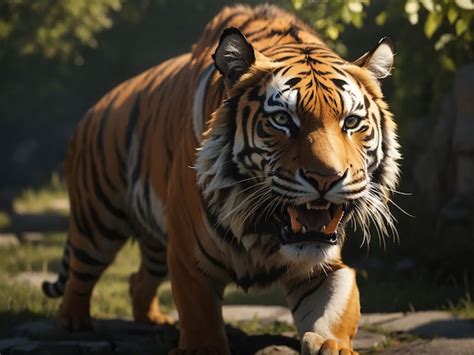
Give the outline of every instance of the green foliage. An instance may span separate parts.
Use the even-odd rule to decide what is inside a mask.
[[[14,211],[18,213],[40,213],[53,212],[67,215],[69,212],[69,205],[67,197],[67,190],[66,183],[60,176],[58,172],[51,173],[51,178],[49,184],[36,189],[30,188],[23,190],[19,196],[14,200],[13,205]]]
[[[435,51],[441,51],[440,62],[445,69],[453,71],[459,63],[452,53],[452,49],[446,48],[450,43],[455,46],[454,50],[468,52],[472,51],[473,34],[472,29],[472,22],[474,14],[474,4],[469,0],[405,0],[404,4],[398,0],[390,0],[385,2],[385,6],[375,17],[375,24],[382,26],[390,19],[402,17],[407,19],[409,24],[416,26],[422,26],[424,33],[428,39],[435,39],[434,45]],[[372,5],[370,0],[290,0],[292,7],[311,23],[322,34],[331,41],[335,41],[350,24],[358,30],[363,28],[367,10]],[[340,50],[344,53],[346,48],[340,46],[335,48]],[[380,6],[380,2],[376,4]]]
[[[329,40],[336,51],[345,54],[347,48],[341,43],[335,42],[348,25],[351,25],[359,30],[363,25],[363,21],[366,15],[364,10],[371,0],[334,0],[330,1],[326,0],[290,0],[290,3],[299,15],[313,25],[315,29]]]
[[[407,0],[404,7],[405,13],[410,23],[415,26],[419,24],[420,16],[426,14],[423,26],[424,33],[428,39],[435,39],[434,47],[436,51],[441,51],[440,61],[443,67],[448,70],[454,71],[457,63],[450,52],[450,48],[446,48],[452,43],[457,51],[469,51],[474,40],[471,26],[474,14],[474,3],[468,0]]]
[[[93,48],[97,47],[96,33],[112,26],[111,12],[121,10],[121,0],[64,0],[60,1],[52,0],[33,1],[19,0],[0,0],[0,39],[3,43],[2,51],[14,51],[20,55],[40,54],[48,58],[56,57],[67,58],[72,56],[79,65],[83,60],[79,53],[79,49],[83,46],[87,46]]]
[[[413,119],[437,111],[443,97],[452,86],[453,71],[461,66],[474,60],[472,23],[474,14],[474,5],[469,0],[392,0],[381,1],[359,0],[284,0],[285,5],[289,3],[298,14],[314,26],[320,34],[324,35],[330,46],[345,58],[357,58],[365,51],[370,50],[379,38],[387,35],[394,41],[396,53],[393,79],[384,83],[385,92],[400,124],[402,140],[406,138]]]

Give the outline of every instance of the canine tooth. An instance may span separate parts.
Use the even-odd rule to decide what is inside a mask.
[[[322,233],[324,233],[326,229],[326,225],[322,225],[324,226],[321,226],[320,231]]]
[[[309,209],[307,210],[312,209],[310,202],[307,202],[306,205],[306,209]]]
[[[307,231],[307,230],[306,226],[302,226],[302,233],[306,233]]]

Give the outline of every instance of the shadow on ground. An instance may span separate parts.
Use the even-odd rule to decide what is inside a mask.
[[[94,353],[107,354],[165,354],[171,349],[177,346],[179,331],[176,326],[158,326],[138,324],[128,320],[116,319],[94,321],[94,332],[70,333],[56,328],[53,321],[44,319],[27,322],[15,328],[8,338],[0,339],[0,354],[7,354],[90,354]],[[226,326],[226,332],[228,336],[232,354],[268,354],[284,348],[286,353],[299,351],[299,343],[297,339],[290,336],[280,335],[248,335],[240,329],[230,326]],[[4,313],[0,316],[4,318]]]

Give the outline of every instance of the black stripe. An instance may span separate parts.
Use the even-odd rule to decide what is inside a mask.
[[[278,279],[288,270],[287,266],[283,266],[278,268],[269,270],[265,270],[256,274],[252,276],[248,275],[248,274],[243,277],[236,280],[236,283],[245,290],[246,290],[252,286],[257,285],[263,287],[268,285],[272,283]]]
[[[320,282],[313,287],[308,290],[298,299],[297,303],[293,306],[291,310],[294,315],[302,303],[305,298],[306,298],[317,291],[322,285],[326,279],[326,277],[324,277]]]
[[[86,272],[80,272],[75,270],[71,268],[71,270],[76,278],[84,282],[89,282],[97,280],[100,277]]]
[[[147,265],[145,263],[145,267],[148,273],[157,278],[164,278],[167,274],[167,268],[166,268],[163,270],[155,270],[151,268]]]
[[[68,275],[66,274],[61,274],[63,273],[59,274],[58,279],[56,283],[61,284],[65,284],[68,278]]]
[[[146,141],[145,136],[148,130],[148,127],[150,123],[151,119],[149,116],[143,127],[140,138],[140,142],[139,149],[137,153],[136,158],[137,159],[136,164],[132,173],[131,184],[134,184],[137,180],[139,176],[142,164],[143,152],[144,146]]]
[[[126,151],[128,152],[130,148],[133,133],[138,120],[138,118],[140,111],[140,94],[136,94],[135,101],[129,116],[129,122],[126,129],[125,134],[126,134],[125,139],[125,143]]]
[[[85,264],[96,266],[106,266],[107,264],[100,261],[92,257],[85,251],[79,248],[75,247],[71,244],[71,248],[74,256],[81,262]]]
[[[116,98],[115,96],[105,109],[100,121],[99,130],[97,137],[97,147],[99,154],[100,161],[102,166],[102,174],[107,185],[112,191],[116,191],[117,189],[109,175],[107,170],[105,153],[104,142],[104,134],[105,128],[109,115],[111,107],[114,103]]]
[[[78,229],[80,233],[88,239],[95,248],[98,248],[94,236],[94,234],[90,225],[85,215],[81,205],[79,203],[77,207],[74,207],[75,204],[73,202],[72,214],[74,221],[74,222]]]
[[[215,266],[218,268],[222,269],[224,271],[229,272],[229,271],[225,265],[215,258],[208,253],[203,246],[200,240],[200,239],[196,233],[194,233],[198,244],[198,246],[202,255]],[[194,230],[194,225],[193,228]]]
[[[108,212],[116,217],[121,220],[125,220],[127,217],[126,213],[122,210],[114,206],[108,197],[104,192],[101,187],[97,170],[97,168],[93,161],[91,162],[92,180],[94,191],[96,196],[103,205],[108,211]],[[91,157],[93,160],[93,154],[91,150]]]
[[[142,246],[143,244],[143,248],[149,249],[150,250],[156,253],[162,253],[166,251],[166,246],[163,246],[161,242],[158,240],[152,240],[150,244],[150,238],[143,238],[139,240]]]
[[[76,296],[84,298],[85,297],[89,297],[90,295],[90,293],[86,292],[80,292],[76,290],[71,291],[76,295]]]
[[[98,216],[98,214],[90,202],[89,204],[90,214],[95,225],[103,237],[109,240],[118,241],[123,241],[123,242],[127,240],[128,236],[121,233],[104,225]]]
[[[163,255],[152,255],[150,254],[148,249],[143,249],[142,252],[145,259],[153,264],[158,265],[166,265],[166,253],[159,253]]]

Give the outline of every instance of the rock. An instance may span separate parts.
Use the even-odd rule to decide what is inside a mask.
[[[413,342],[382,351],[378,354],[385,355],[397,355],[395,354],[412,355],[426,354],[433,355],[444,355],[448,354],[453,355],[470,355],[474,354],[474,338],[466,338],[464,339],[445,339],[423,340],[417,340]]]
[[[385,335],[370,332],[360,329],[357,333],[353,345],[355,350],[360,351],[366,351],[381,345],[387,341],[387,339]]]
[[[261,355],[280,354],[298,354],[298,351],[286,346],[269,346],[256,352],[255,355]]]
[[[16,235],[14,234],[8,233],[4,233],[6,234],[0,234],[0,248],[7,248],[16,247],[20,245],[20,243]]]

